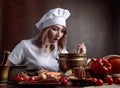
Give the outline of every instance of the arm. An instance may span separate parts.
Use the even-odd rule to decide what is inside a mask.
[[[5,65],[17,65],[21,64],[24,58],[24,53],[25,55],[24,48],[25,46],[24,41],[21,41],[13,50],[10,54],[9,53],[8,59]]]

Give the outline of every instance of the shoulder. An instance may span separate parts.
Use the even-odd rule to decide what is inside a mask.
[[[21,40],[20,44],[22,45],[26,45],[24,46],[29,45],[33,45],[34,43],[33,44],[34,38],[31,39]]]
[[[27,39],[25,40],[21,40],[17,45],[15,48],[17,49],[21,49],[26,48],[33,45],[32,41],[34,40],[32,39]]]

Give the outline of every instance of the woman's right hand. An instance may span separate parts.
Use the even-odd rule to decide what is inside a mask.
[[[86,47],[84,43],[79,43],[81,44],[78,44],[77,48],[76,53],[81,54],[86,54],[87,50],[86,51]]]

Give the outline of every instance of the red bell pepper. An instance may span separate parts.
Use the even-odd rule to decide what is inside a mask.
[[[97,60],[92,63],[90,69],[92,73],[92,76],[99,78],[103,78],[105,76],[111,71],[112,67],[112,65],[108,62],[109,61],[104,58],[98,58]]]

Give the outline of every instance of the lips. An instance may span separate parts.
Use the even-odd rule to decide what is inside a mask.
[[[54,38],[55,42],[56,41],[60,40],[58,38]]]
[[[57,38],[52,38],[51,40],[51,44],[52,43],[58,42],[59,39]]]

